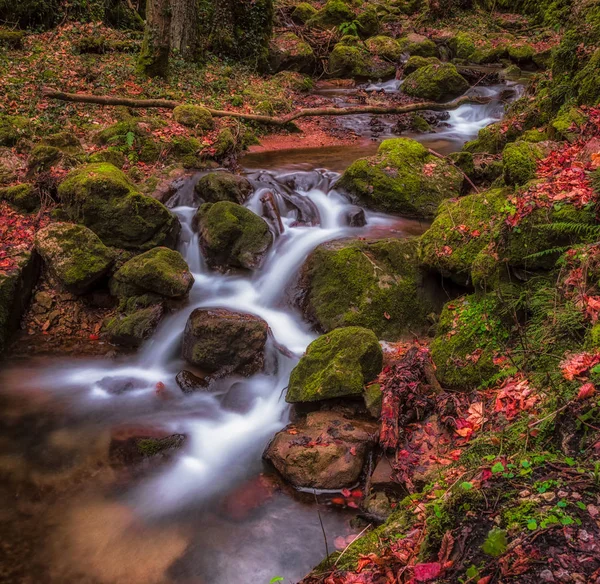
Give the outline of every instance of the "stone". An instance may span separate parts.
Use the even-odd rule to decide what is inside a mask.
[[[356,18],[354,13],[347,3],[342,0],[328,0],[324,6],[311,18],[307,21],[306,25],[313,27],[327,28],[336,27],[346,22],[351,22]]]
[[[175,455],[178,449],[182,447],[187,437],[183,434],[173,434],[167,429],[154,427],[132,426],[123,426],[112,429],[109,448],[109,459],[111,466],[116,467],[139,465],[150,460],[154,463],[160,461],[165,461]]]
[[[202,132],[208,132],[214,128],[214,121],[209,110],[200,106],[186,104],[178,106],[173,110],[174,119],[179,123],[188,127],[194,128]]]
[[[30,121],[26,118],[21,116],[12,116],[2,114],[0,117],[0,146],[6,146],[10,147],[15,146],[20,139],[29,137],[31,133]]]
[[[115,273],[110,282],[111,293],[115,296],[123,298],[142,295],[147,293],[156,294],[162,297],[179,299],[186,297],[194,282],[194,278],[180,253],[165,247],[157,247],[130,259]]]
[[[222,201],[227,201],[243,205],[254,190],[250,182],[244,177],[227,172],[213,172],[205,175],[195,184],[195,192],[203,203],[216,203]]]
[[[348,46],[346,43],[340,42],[334,48],[329,57],[329,71],[332,76],[343,77],[348,77],[362,79],[375,79],[393,77],[395,73],[396,69],[395,65],[387,61],[382,58],[372,54],[362,46]]]
[[[114,254],[100,239],[94,232],[84,226],[70,223],[51,223],[36,234],[35,243],[36,249],[54,275],[67,290],[75,294],[83,294],[91,290],[100,280],[106,276],[114,261]]]
[[[437,57],[437,48],[434,42],[422,35],[415,33],[410,33],[398,40],[402,52],[412,56],[413,55],[424,57]]]
[[[264,458],[271,462],[284,479],[296,487],[327,489],[339,489],[353,486],[358,481],[368,453],[377,440],[378,428],[377,423],[351,419],[335,411],[321,411],[308,414],[305,419],[295,424],[290,424],[276,435],[265,451]]]
[[[286,70],[304,73],[310,73],[314,70],[316,63],[316,58],[313,50],[309,44],[301,39],[294,32],[287,32],[273,38],[270,44],[269,57],[269,64],[270,68],[274,73]]]
[[[250,375],[262,369],[264,364],[264,355],[268,332],[268,325],[264,320],[254,315],[218,308],[214,309],[197,309],[193,311],[187,322],[183,336],[182,354],[184,359],[204,371],[220,376],[231,374]]]
[[[241,268],[251,270],[259,268],[273,242],[273,236],[267,223],[260,217],[244,207],[228,201],[203,204],[199,209],[194,221],[200,231],[200,243],[202,251],[210,267],[223,269],[232,268]]]
[[[353,227],[362,227],[366,225],[367,221],[365,213],[363,209],[357,206],[352,206],[346,213],[347,222],[348,226]]]
[[[365,384],[374,379],[381,372],[383,361],[383,353],[376,336],[372,331],[359,327],[347,327],[336,329],[318,338],[309,345],[305,354],[291,373],[285,400],[289,403],[309,402],[347,396],[362,396]]]
[[[164,308],[161,303],[151,304],[134,309],[132,308],[124,312],[119,313],[104,324],[104,330],[107,334],[110,342],[124,347],[137,348],[154,333],[164,314]]]
[[[455,66],[449,63],[442,63],[438,64],[432,64],[419,68],[407,76],[402,87],[402,91],[409,96],[429,100],[440,101],[458,96],[462,94],[469,88],[469,84],[458,72]]]
[[[147,387],[147,384],[144,380],[132,377],[120,376],[106,376],[96,383],[103,390],[112,395],[121,395],[128,392]]]
[[[366,46],[371,54],[393,62],[399,61],[402,55],[402,51],[398,42],[390,37],[381,35],[379,36],[371,37],[365,41]]]
[[[176,382],[184,394],[190,394],[208,389],[209,381],[205,378],[200,377],[187,370],[181,370],[176,377]]]
[[[40,196],[38,191],[30,184],[24,183],[4,188],[0,188],[0,200],[5,200],[19,210],[28,213],[38,210],[40,206]]]

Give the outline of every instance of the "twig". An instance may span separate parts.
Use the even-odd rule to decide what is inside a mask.
[[[477,187],[466,174],[457,166],[453,160],[437,152],[430,148],[428,148],[428,152],[434,156],[438,158],[442,159],[448,162],[458,170],[477,193],[481,193]]]
[[[338,563],[342,557],[346,552],[352,544],[354,544],[371,526],[372,528],[372,524],[368,524],[352,541],[348,544],[336,559],[334,563],[334,568]]]
[[[547,419],[561,412],[567,408],[570,404],[568,403],[563,406],[557,410],[540,419],[535,422],[530,424],[528,428],[532,428],[536,426]]]
[[[328,543],[326,534],[321,516],[318,506],[319,504],[315,489],[313,489],[314,498],[317,505],[317,512],[320,524],[324,539],[326,554],[326,558],[327,562],[329,562],[329,558]]]

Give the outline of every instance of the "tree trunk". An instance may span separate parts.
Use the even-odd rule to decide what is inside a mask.
[[[152,77],[157,76],[166,77],[168,73],[169,57],[171,46],[171,0],[147,0],[146,17],[146,25],[144,39],[138,63],[138,67],[141,72]]]
[[[188,61],[193,61],[198,57],[199,51],[199,18],[197,0],[171,0],[172,4],[171,15],[171,48],[179,52],[184,59]]]

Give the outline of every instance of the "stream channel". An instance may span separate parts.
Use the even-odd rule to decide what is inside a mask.
[[[247,154],[240,162],[256,190],[245,205],[261,215],[261,197],[267,189],[275,194],[285,227],[259,271],[248,275],[223,275],[207,269],[191,224],[197,206],[192,190],[198,174],[185,184],[168,203],[182,223],[180,250],[196,279],[186,307],[166,317],[153,337],[136,354],[115,359],[41,358],[7,364],[0,373],[0,474],[11,476],[11,486],[0,485],[1,559],[0,582],[107,584],[268,584],[276,575],[295,583],[326,555],[321,518],[331,553],[335,541],[360,531],[352,526],[353,510],[328,505],[328,493],[298,493],[282,485],[260,458],[266,444],[288,421],[289,409],[282,396],[290,373],[307,346],[317,335],[290,300],[289,292],[307,255],[320,243],[344,237],[402,237],[421,233],[427,225],[366,210],[366,227],[348,227],[348,212],[357,208],[334,189],[339,174],[356,158],[374,153],[379,140],[392,136],[392,122],[378,120],[376,137],[370,115],[342,117],[340,123],[363,137],[359,145]],[[197,307],[222,307],[255,314],[266,320],[272,332],[264,371],[249,378],[229,377],[220,381],[216,392],[185,395],[175,385],[175,375],[186,366],[180,356],[181,335],[190,312]],[[184,446],[170,459],[139,474],[115,473],[107,463],[111,433],[126,427],[150,427],[187,436]],[[511,88],[515,99],[524,87],[517,82],[469,90],[493,98],[488,105],[465,105],[450,113],[445,125],[428,134],[407,135],[444,154],[456,151],[481,128],[502,118],[504,107],[499,94]],[[116,395],[105,390],[120,379],[134,380],[132,390]],[[398,82],[371,85],[368,90],[398,91]],[[159,399],[154,388],[163,382],[172,399]],[[345,90],[331,91],[330,100],[343,105]]]

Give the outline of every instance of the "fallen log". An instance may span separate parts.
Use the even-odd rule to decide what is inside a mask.
[[[215,117],[229,117],[247,120],[271,125],[284,126],[302,117],[343,116],[363,114],[382,115],[402,114],[420,111],[443,111],[452,110],[466,104],[485,104],[490,102],[490,98],[471,96],[464,96],[448,103],[424,102],[398,106],[368,106],[317,108],[311,108],[301,109],[284,116],[278,117],[205,108]],[[87,103],[110,106],[123,106],[135,108],[157,108],[174,109],[184,103],[173,100],[163,99],[138,99],[121,96],[102,96],[87,94],[69,93],[43,88],[42,93],[45,98],[78,103]]]

